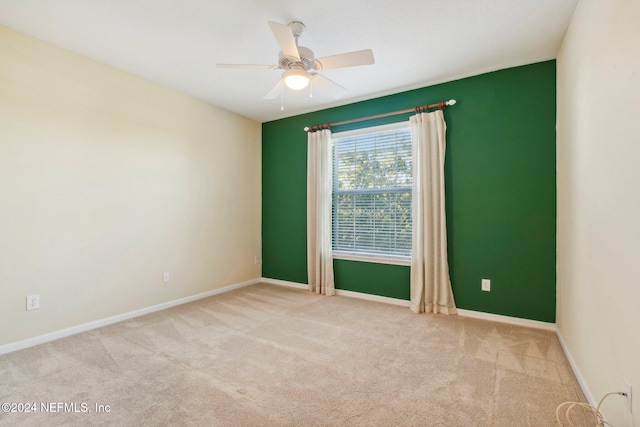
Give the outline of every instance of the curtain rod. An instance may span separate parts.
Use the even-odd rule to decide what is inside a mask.
[[[304,131],[310,132],[314,132],[318,130],[332,128],[330,127],[335,126],[365,121],[380,118],[412,112],[420,113],[433,108],[446,109],[447,106],[452,106],[456,104],[455,98],[448,101],[425,105],[412,108],[385,113],[369,116],[348,120],[312,126],[304,128]]]

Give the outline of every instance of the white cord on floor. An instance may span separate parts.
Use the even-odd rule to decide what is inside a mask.
[[[568,405],[564,415],[570,427],[578,427],[571,420],[570,416],[572,410],[576,407],[581,407],[586,409],[594,415],[596,423],[594,427],[605,427],[605,425],[612,425],[605,420],[604,417],[600,411],[600,407],[606,398],[611,395],[619,395],[626,396],[626,393],[620,392],[611,392],[604,395],[599,402],[596,408],[588,404],[581,402],[575,402],[569,401],[561,403],[556,409],[556,422],[562,427],[566,426],[560,419],[560,412],[561,408]]]

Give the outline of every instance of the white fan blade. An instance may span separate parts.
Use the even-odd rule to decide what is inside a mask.
[[[274,99],[278,97],[282,92],[284,84],[283,80],[281,79],[270,91],[267,95],[265,95],[263,99]]]
[[[276,65],[272,65],[250,64],[216,64],[217,69],[218,68],[231,68],[238,69],[236,68],[253,69],[277,69],[280,67]]]
[[[339,98],[344,95],[348,90],[329,79],[317,73],[313,73],[311,84],[323,91],[331,95],[335,98]]]
[[[268,24],[281,50],[286,57],[296,58],[299,62],[300,58],[295,38],[290,27],[287,25],[277,23],[269,21]]]
[[[374,57],[371,49],[367,49],[365,50],[357,51],[320,58],[316,60],[319,66],[313,68],[320,70],[325,70],[357,66],[374,64]]]

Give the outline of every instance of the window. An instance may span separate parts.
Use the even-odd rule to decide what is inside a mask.
[[[411,205],[412,171],[411,133],[408,122],[334,134],[333,139],[333,210],[332,214],[333,236],[333,250],[337,258],[346,254],[359,256],[408,259],[411,255]]]

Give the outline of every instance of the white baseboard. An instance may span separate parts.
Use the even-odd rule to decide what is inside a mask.
[[[398,299],[375,295],[345,290],[336,289],[336,295],[373,301],[374,301],[409,307],[409,301]],[[295,282],[266,278],[262,278],[263,283],[308,290],[308,284],[303,284]]]
[[[411,301],[394,298],[363,293],[346,290],[342,290],[336,289],[336,295],[349,297],[354,298],[385,303],[406,307],[408,308]]]
[[[556,331],[556,327],[555,323],[551,323],[533,320],[500,315],[463,309],[458,309],[458,315],[462,316],[487,320],[547,330]],[[386,303],[406,307],[410,307],[410,301],[346,290],[342,290],[336,289],[336,295]],[[308,285],[293,282],[267,278],[262,278],[262,282],[272,284],[302,289],[308,289]]]
[[[137,310],[98,320],[56,331],[20,341],[3,345],[0,346],[0,355],[23,349],[55,340],[91,330],[126,320],[169,308],[230,291],[254,284],[261,283],[259,278],[248,281],[201,293]]]
[[[511,324],[515,325],[547,330],[556,331],[556,324],[552,323],[520,318],[489,313],[463,309],[457,309],[459,316],[474,318],[492,321]]]
[[[295,282],[281,280],[277,279],[265,278],[263,277],[261,280],[262,283],[272,284],[276,285],[289,287],[301,289],[308,289],[308,284],[303,284]]]
[[[577,380],[589,404],[595,408],[598,404],[598,400],[596,400],[590,390],[584,377],[578,368],[573,357],[562,336],[560,329],[556,329],[556,334],[560,342],[561,346]]]

